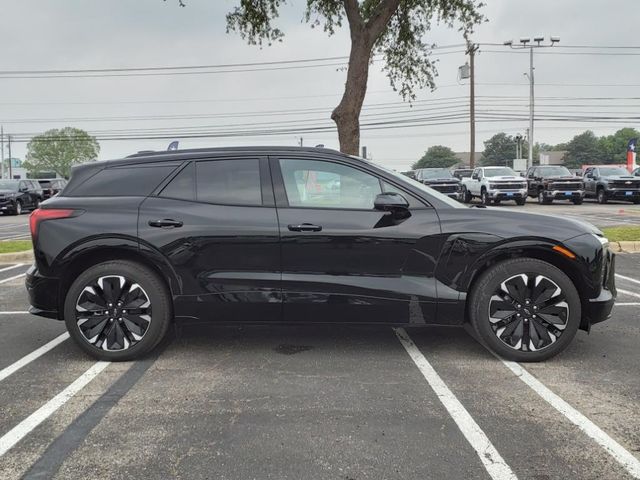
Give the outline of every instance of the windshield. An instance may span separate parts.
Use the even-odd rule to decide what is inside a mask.
[[[508,176],[518,176],[511,168],[505,167],[501,167],[503,168],[497,168],[485,169],[483,174],[487,177]]]
[[[386,168],[379,164],[374,163],[359,157],[354,156],[352,157],[360,161],[374,165],[375,167],[384,171],[396,179],[401,183],[405,184],[409,184],[415,188],[424,192],[433,197],[435,197],[442,202],[454,208],[469,208],[459,202],[427,186],[416,180],[405,176],[398,172]]]
[[[623,176],[629,175],[629,172],[623,168],[619,167],[608,167],[606,168],[600,168],[600,175],[603,176],[612,176],[625,175]]]
[[[18,182],[9,180],[0,180],[0,190],[17,190],[17,186]]]
[[[452,178],[453,176],[449,170],[444,168],[440,169],[424,169],[420,170],[422,179],[439,178]]]
[[[542,176],[571,176],[570,171],[566,167],[562,166],[551,166],[547,167],[539,167],[539,174]]]

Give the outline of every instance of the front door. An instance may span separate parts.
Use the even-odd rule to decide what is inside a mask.
[[[168,262],[178,278],[180,293],[175,300],[176,315],[214,321],[246,321],[253,322],[276,321],[281,319],[280,268],[280,252],[278,226],[268,166],[266,158],[239,158],[191,161],[155,194],[147,198],[139,209],[139,235],[142,248],[157,252]]]
[[[286,322],[406,322],[424,323],[433,320],[436,298],[434,274],[437,257],[434,253],[433,240],[441,231],[435,210],[373,174],[345,161],[293,158],[271,158],[282,246],[283,315]],[[397,192],[406,196],[411,205],[409,218],[395,221],[390,213],[374,210],[374,200],[383,190]]]

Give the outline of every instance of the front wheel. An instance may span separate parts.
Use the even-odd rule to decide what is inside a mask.
[[[530,258],[519,258],[505,261],[492,266],[479,277],[472,289],[468,302],[468,308],[470,321],[481,342],[493,352],[502,357],[516,361],[541,361],[550,358],[565,349],[577,332],[581,317],[581,302],[577,291],[572,281],[558,268],[546,262]]]
[[[14,215],[21,215],[23,211],[22,204],[23,203],[19,200],[17,200],[14,209]]]
[[[521,198],[523,199],[516,199],[516,204],[519,206],[524,206],[526,202],[526,198]]]
[[[71,286],[66,296],[64,310],[65,322],[70,335],[80,348],[95,358],[108,361],[125,361],[138,358],[148,353],[158,345],[165,335],[172,317],[171,297],[166,286],[160,277],[152,270],[142,265],[128,261],[109,261],[92,266],[78,276]]]
[[[597,202],[600,204],[606,204],[607,202],[607,197],[604,189],[602,188],[600,188],[597,193]]]
[[[571,201],[575,204],[573,205],[579,205],[583,204],[583,198],[576,198]]]
[[[472,196],[470,192],[464,186],[463,191],[463,199],[464,203],[470,203],[472,200]]]
[[[486,190],[482,190],[481,195],[481,201],[483,205],[490,205],[491,203],[491,199],[487,191]]]

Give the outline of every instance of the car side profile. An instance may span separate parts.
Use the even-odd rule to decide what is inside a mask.
[[[36,180],[23,179],[19,180],[2,179],[0,182],[0,212],[16,215],[20,215],[26,210],[32,210],[37,208],[43,199],[43,192],[39,184]]]
[[[616,295],[614,280],[615,261],[601,232],[591,225],[568,219],[462,204],[396,172],[389,171],[366,160],[319,148],[249,147],[150,153],[113,161],[89,163],[75,168],[65,190],[45,203],[29,217],[36,260],[25,278],[33,313],[65,322],[71,336],[85,352],[103,360],[133,360],[151,351],[161,341],[172,321],[263,324],[344,323],[415,326],[471,324],[481,342],[498,355],[518,361],[541,361],[564,350],[579,329],[586,330],[609,317]]]

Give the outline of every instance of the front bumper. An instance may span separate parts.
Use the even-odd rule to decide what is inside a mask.
[[[58,302],[59,280],[55,278],[44,277],[40,274],[35,265],[32,265],[26,273],[25,285],[29,296],[29,301],[31,305],[29,312],[36,315],[61,320],[63,319]]]
[[[508,190],[502,189],[488,189],[488,194],[491,199],[498,200],[506,200],[527,199],[527,190],[525,189]]]
[[[584,198],[585,194],[585,190],[544,190],[543,195],[548,198],[559,199],[574,199],[578,198],[580,199]]]
[[[598,297],[590,299],[583,303],[582,322],[581,326],[587,330],[594,324],[607,320],[610,316],[617,296],[617,291],[615,285],[615,254],[607,249],[605,255],[603,268],[604,268],[601,291]]]
[[[0,199],[0,211],[14,211],[16,207],[15,206],[15,200],[13,199]]]
[[[605,189],[605,194],[607,198],[612,199],[616,199],[632,201],[636,199],[640,199],[640,190],[631,190],[622,188],[622,189],[615,188]]]

